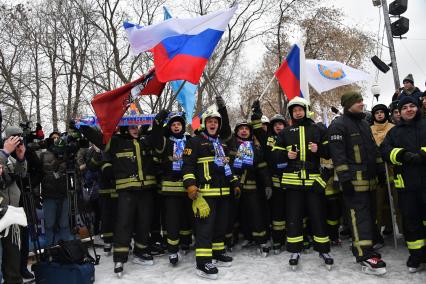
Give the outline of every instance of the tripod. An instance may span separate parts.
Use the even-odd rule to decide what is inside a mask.
[[[20,174],[19,181],[21,190],[23,206],[27,216],[28,228],[36,259],[37,262],[40,262],[41,248],[39,240],[39,235],[38,221],[32,189],[30,176],[28,174],[25,178]]]
[[[100,256],[96,252],[95,244],[93,239],[93,235],[91,231],[89,219],[85,210],[79,210],[78,203],[78,198],[76,184],[77,179],[77,175],[75,169],[67,169],[66,173],[67,195],[69,207],[69,220],[70,228],[72,228],[72,231],[75,235],[78,231],[78,227],[77,217],[79,213],[82,220],[88,231],[89,235],[90,241],[92,245],[95,258],[95,265],[99,264]]]

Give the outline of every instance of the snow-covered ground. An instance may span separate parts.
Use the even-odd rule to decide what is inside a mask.
[[[125,266],[125,272],[122,279],[117,279],[113,272],[113,266],[112,257],[102,256],[100,265],[96,266],[96,283],[118,283],[122,284],[139,283],[165,283],[169,284],[176,283],[190,284],[195,283],[255,283],[259,284],[268,283],[295,283],[299,284],[306,283],[312,284],[317,283],[360,283],[364,284],[373,283],[419,283],[426,284],[426,271],[419,272],[414,274],[408,273],[405,263],[408,257],[408,253],[401,240],[399,240],[399,247],[395,250],[389,238],[385,247],[380,250],[387,265],[387,273],[380,277],[361,273],[360,265],[355,263],[349,248],[349,241],[344,241],[342,247],[334,247],[331,252],[335,262],[332,271],[327,271],[317,253],[312,251],[302,255],[301,262],[297,271],[291,271],[288,264],[289,252],[284,252],[278,255],[271,255],[266,258],[257,255],[255,249],[237,249],[233,251],[234,261],[232,267],[226,268],[219,268],[219,280],[208,280],[200,279],[195,273],[195,258],[193,253],[186,256],[177,267],[170,266],[166,255],[154,258],[155,264],[149,267],[136,265],[131,262],[132,256],[130,256],[129,261]]]

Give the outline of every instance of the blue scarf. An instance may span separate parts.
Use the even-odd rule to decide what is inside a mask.
[[[170,136],[169,139],[174,142],[173,151],[173,161],[172,165],[173,167],[173,171],[181,171],[183,162],[182,156],[183,158],[183,153],[185,146],[186,142],[186,138],[185,135],[182,139],[178,139],[172,136]]]
[[[239,145],[235,160],[233,165],[235,169],[236,168],[240,169],[245,165],[249,166],[253,166],[254,158],[254,153],[253,148],[252,141],[244,141]]]
[[[215,159],[214,157],[215,164],[219,167],[223,167],[225,172],[225,175],[229,178],[232,174],[231,168],[228,161],[227,160],[221,143],[218,137],[214,138],[209,136],[204,133],[203,132],[204,137],[206,137],[209,141],[213,143],[215,154]]]

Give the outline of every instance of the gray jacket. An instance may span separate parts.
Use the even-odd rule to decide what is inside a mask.
[[[3,196],[6,200],[7,204],[13,206],[18,207],[20,198],[20,190],[17,184],[19,181],[19,176],[25,177],[27,170],[27,163],[25,159],[23,162],[18,161],[10,155],[8,155],[2,151],[0,151],[0,164],[2,164],[4,169],[3,173],[4,187],[3,192]]]

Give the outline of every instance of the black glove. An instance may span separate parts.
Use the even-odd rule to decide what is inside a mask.
[[[355,191],[354,187],[351,181],[344,181],[346,182],[341,182],[341,186],[343,191],[343,194],[349,196],[353,196],[355,192]]]
[[[402,161],[404,164],[415,165],[420,165],[423,163],[423,159],[421,155],[416,153],[408,152],[407,150],[402,156]]]
[[[222,96],[216,96],[216,104],[218,109],[222,109],[226,107],[226,105],[224,99],[223,100]]]
[[[76,123],[74,119],[70,119],[68,125],[70,130],[71,129],[75,130],[77,129],[76,127]],[[39,123],[37,126],[38,128]],[[40,128],[41,130],[41,125]]]
[[[159,123],[157,124],[162,124],[169,114],[169,111],[168,111],[164,109],[163,109],[156,115],[155,120]]]
[[[255,100],[252,105],[251,110],[252,110],[252,114],[251,119],[252,121],[259,120],[262,118],[263,114],[260,106],[260,102],[259,100]]]

